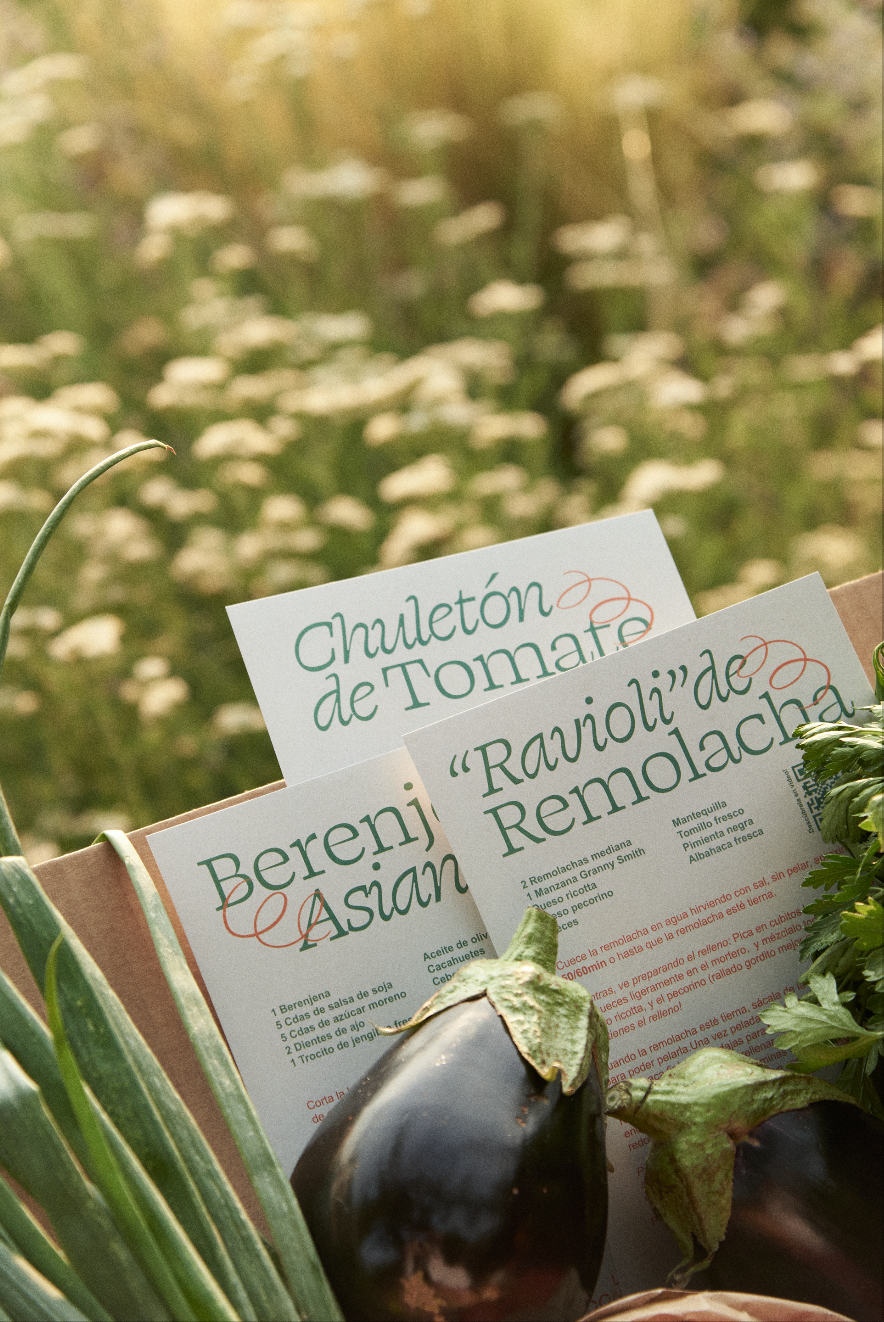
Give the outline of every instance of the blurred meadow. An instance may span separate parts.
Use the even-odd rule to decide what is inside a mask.
[[[15,621],[0,690],[0,777],[32,862],[85,845],[105,826],[136,827],[277,778],[279,773],[223,608],[226,604],[649,507],[654,508],[700,615],[815,569],[832,585],[879,568],[881,536],[880,6],[871,0],[665,0],[187,0],[0,0],[0,572],[3,596],[32,537],[62,491],[99,459],[147,435],[176,448],[131,459],[88,489],[43,558]]]

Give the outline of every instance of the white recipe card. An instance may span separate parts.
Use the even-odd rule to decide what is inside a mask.
[[[285,1171],[289,1173],[325,1113],[391,1044],[374,1026],[404,1023],[467,959],[495,956],[472,896],[405,749],[399,750],[296,787],[279,790],[148,836],[148,841],[177,910],[240,1072]]]
[[[227,610],[284,776],[289,786],[401,746],[405,732],[512,690],[561,673],[694,619],[694,613],[653,512],[645,511],[364,576],[239,604]]]
[[[658,1075],[700,1045],[730,1047],[777,1067],[786,1061],[758,1019],[758,1009],[797,984],[799,944],[811,895],[800,883],[827,849],[818,830],[822,793],[804,775],[792,731],[805,720],[868,719],[857,709],[873,700],[866,676],[819,576],[813,575],[669,632],[589,668],[510,695],[406,736],[406,743],[465,870],[492,940],[503,949],[529,903],[556,913],[560,929],[559,972],[586,985],[610,1026],[612,1082],[626,1075]],[[608,1130],[612,1164],[610,1249],[599,1288],[603,1295],[658,1285],[679,1255],[663,1226],[653,1226],[639,1176],[648,1139],[611,1121]]]

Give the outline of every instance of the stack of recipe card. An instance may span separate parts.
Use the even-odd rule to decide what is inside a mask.
[[[700,1045],[728,1046],[774,1065],[785,1061],[758,1019],[758,1008],[796,986],[806,873],[826,850],[819,833],[820,791],[804,778],[793,729],[804,720],[854,718],[872,698],[867,679],[819,576],[813,575],[697,621],[653,513],[644,512],[236,606],[229,613],[288,787],[151,835],[149,840],[247,1087],[287,1172],[326,1114],[390,1044],[374,1026],[402,1023],[466,961],[504,949],[529,903],[556,914],[560,930],[559,972],[589,989],[610,1026],[612,1077],[657,1075]],[[608,1247],[598,1297],[657,1286],[679,1255],[643,1199],[641,1176],[646,1138],[612,1120],[607,1135],[613,1174]]]

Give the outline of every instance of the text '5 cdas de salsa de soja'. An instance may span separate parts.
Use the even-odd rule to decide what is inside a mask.
[[[558,938],[556,919],[531,907],[501,959],[471,961],[400,1028],[380,1030],[403,1035],[330,1112],[299,1160],[291,1181],[335,1292],[349,1322],[470,1322],[548,1316],[571,1322],[586,1312],[601,1263],[608,1217],[603,1103],[607,1069],[607,1030],[586,989],[554,975]]]

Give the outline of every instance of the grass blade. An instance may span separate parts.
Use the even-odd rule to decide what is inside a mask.
[[[143,1214],[141,1200],[136,1196],[135,1189],[124,1177],[86,1090],[67,1038],[58,1000],[57,959],[63,936],[59,934],[47,960],[45,996],[49,1024],[61,1073],[81,1130],[88,1146],[97,1183],[111,1207],[126,1239],[147,1275],[175,1318],[185,1322],[237,1322],[236,1315],[207,1272],[195,1270],[195,1255],[185,1255],[183,1243],[160,1245]]]
[[[0,1179],[0,1226],[10,1246],[75,1305],[88,1322],[112,1322],[111,1315],[102,1307],[15,1194],[5,1180]]]
[[[70,1103],[49,1032],[12,985],[0,974],[0,1036],[25,1071],[40,1088],[43,1097],[68,1142],[75,1138],[83,1152],[80,1161],[95,1180],[94,1165]],[[234,1312],[157,1189],[101,1107],[91,1098],[92,1105],[107,1143],[138,1204],[141,1212],[166,1259],[171,1262],[188,1264],[188,1272],[201,1280],[204,1297],[217,1316],[241,1316]],[[38,1262],[33,1264],[43,1270]]]
[[[29,1262],[0,1241],[0,1307],[18,1322],[89,1322],[85,1315],[49,1281],[45,1279]]]
[[[190,971],[173,928],[149,872],[125,833],[113,830],[104,835],[124,862],[147,920],[160,963],[201,1064],[236,1141],[270,1225],[274,1240],[297,1304],[306,1317],[321,1322],[338,1322],[342,1317],[293,1192],[279,1164],[226,1045]]]
[[[102,1196],[85,1179],[42,1102],[39,1091],[7,1050],[0,1048],[0,1164],[46,1211],[62,1249],[91,1292],[111,1315],[132,1322],[168,1322],[170,1316],[123,1239]]]
[[[23,858],[0,858],[0,900],[37,984],[42,988],[48,951],[60,931],[67,938],[61,954],[60,1000],[72,1048],[84,1077],[96,1097],[151,1176],[219,1285],[243,1317],[255,1316],[262,1322],[298,1322],[298,1313],[258,1235],[209,1146],[160,1065],[93,960],[50,901]]]

